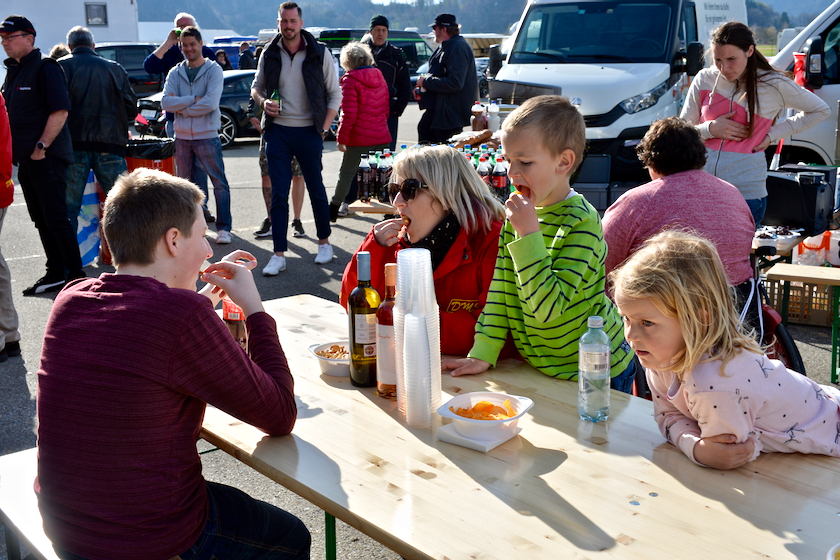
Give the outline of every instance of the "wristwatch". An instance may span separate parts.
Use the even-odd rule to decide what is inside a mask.
[[[36,145],[36,148],[39,150],[44,151],[48,148],[47,147],[43,142],[39,140]]]
[[[328,130],[329,129],[322,129],[321,132],[321,136],[323,137],[327,134]]]

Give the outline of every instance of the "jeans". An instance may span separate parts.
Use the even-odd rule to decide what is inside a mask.
[[[207,175],[199,166],[194,171],[194,178],[192,182],[198,186],[205,196],[205,200],[202,204],[203,209],[207,211],[208,188],[207,185]],[[168,138],[175,138],[174,131],[174,121],[167,119],[165,122],[165,130]]]
[[[616,376],[611,378],[610,388],[616,390],[629,394],[632,394],[632,389],[635,377],[637,373],[637,360],[635,356],[628,366],[623,372]],[[644,375],[644,370],[642,369],[640,374]]]
[[[46,256],[46,276],[50,279],[62,279],[68,276],[75,278],[83,276],[81,257],[76,234],[68,217],[66,202],[66,177],[67,163],[53,156],[47,155],[43,160],[25,159],[19,163],[18,177],[27,205],[30,216],[38,231]]]
[[[386,143],[381,145],[362,147],[358,147],[348,146],[344,153],[334,194],[331,202],[335,205],[339,205],[345,201],[345,197],[349,194],[353,180],[356,176],[362,155],[374,151],[379,151],[383,150],[387,147]],[[376,193],[371,193],[375,196]]]
[[[218,137],[209,139],[191,140],[175,139],[176,162],[177,170],[179,176],[194,182],[196,169],[201,169],[209,176],[214,186],[214,195],[218,214],[216,224],[218,231],[231,231],[232,223],[230,200],[230,188],[225,173],[221,143]]]
[[[754,219],[756,230],[760,227],[767,208],[767,196],[757,199],[746,200]]]
[[[272,123],[264,132],[266,143],[266,153],[272,188],[272,198],[271,213],[273,248],[275,252],[284,252],[288,250],[287,235],[289,212],[288,200],[292,177],[292,157],[296,157],[301,168],[312,207],[316,225],[316,233],[319,240],[328,239],[331,233],[329,214],[329,204],[322,178],[321,167],[321,159],[323,147],[323,139],[315,126],[301,127],[288,127]]]
[[[124,157],[114,154],[102,152],[82,151],[74,151],[74,163],[68,167],[66,179],[67,184],[66,197],[67,212],[75,233],[78,231],[78,218],[84,191],[91,169],[106,196],[119,175],[127,170],[127,165]]]
[[[210,504],[209,515],[202,534],[188,550],[175,557],[184,560],[305,560],[310,558],[311,535],[301,520],[286,511],[251,497],[238,489],[207,481],[206,486]],[[82,560],[86,559],[55,547],[57,555],[64,560]]]

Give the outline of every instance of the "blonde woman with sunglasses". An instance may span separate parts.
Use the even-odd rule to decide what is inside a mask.
[[[443,354],[465,355],[472,345],[476,321],[485,304],[496,261],[499,235],[504,219],[504,208],[495,198],[467,159],[454,149],[444,146],[431,146],[404,151],[394,163],[389,194],[400,217],[376,224],[357,250],[371,252],[371,283],[380,293],[384,293],[384,265],[396,262],[398,252],[405,247],[426,248],[431,252],[436,294],[441,313],[441,350]],[[355,253],[344,272],[340,303],[345,306],[350,292],[357,284]]]

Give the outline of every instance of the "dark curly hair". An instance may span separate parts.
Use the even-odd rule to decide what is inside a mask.
[[[654,122],[636,148],[637,154],[646,168],[652,169],[659,174],[664,176],[684,171],[703,168],[707,159],[706,150],[699,133],[694,126],[684,120],[677,117],[669,117]]]

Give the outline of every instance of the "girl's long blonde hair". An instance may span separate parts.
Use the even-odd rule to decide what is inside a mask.
[[[609,274],[617,297],[632,299],[650,299],[665,316],[676,317],[679,321],[686,348],[673,360],[672,371],[681,379],[702,361],[721,360],[721,368],[739,352],[745,350],[760,354],[764,352],[749,333],[744,333],[734,306],[734,291],[729,287],[721,260],[713,244],[706,239],[692,233],[677,231],[665,231],[651,238],[618,269]]]

